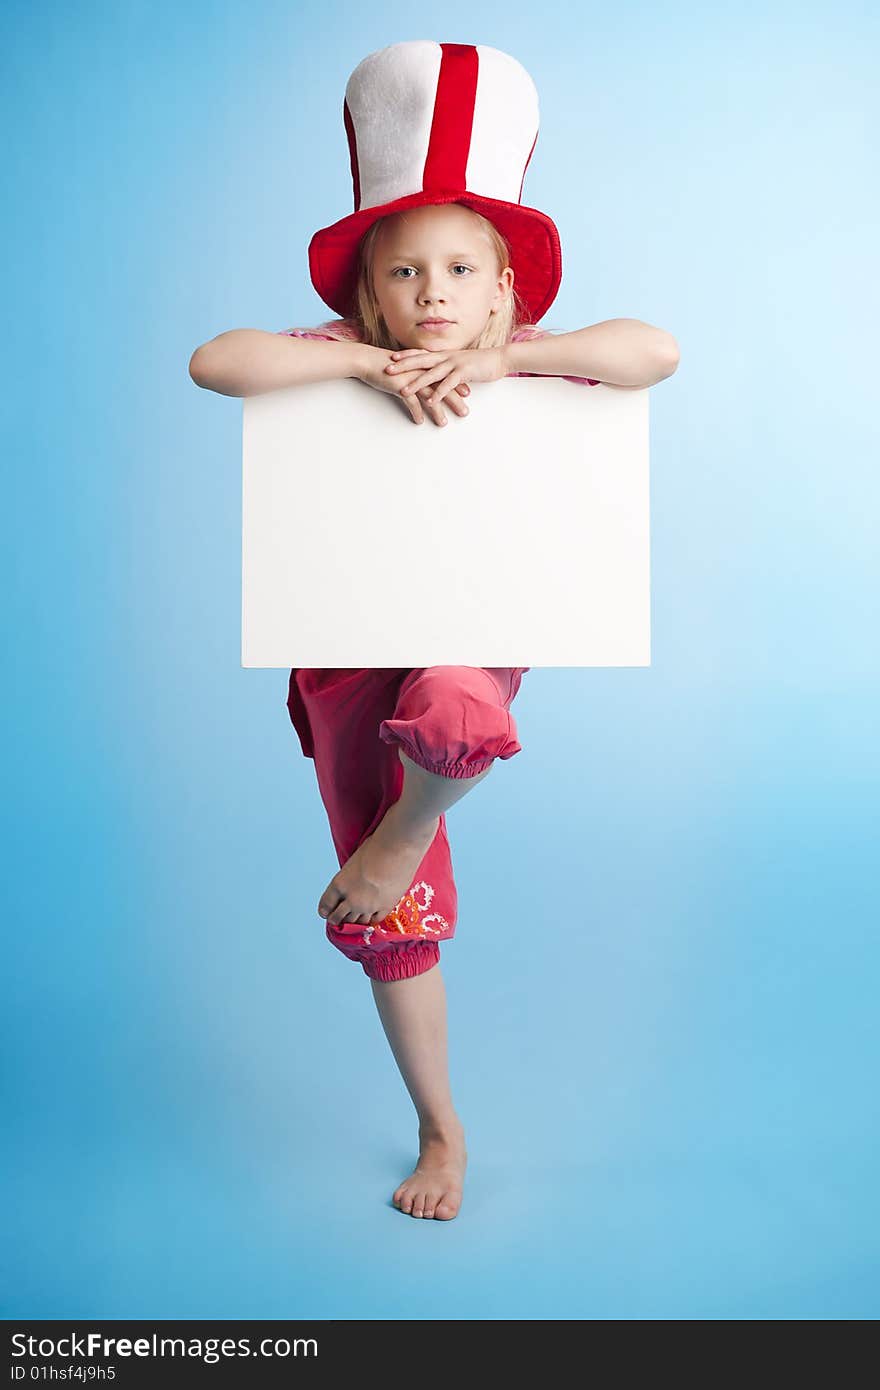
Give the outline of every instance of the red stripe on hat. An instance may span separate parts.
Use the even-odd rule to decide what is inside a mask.
[[[343,119],[349,147],[350,160],[354,197],[354,211],[358,211],[360,207],[360,185],[356,137],[354,125],[347,101],[344,100]]]
[[[473,45],[441,44],[442,55],[428,149],[423,174],[422,186],[424,191],[464,190],[466,186],[466,171],[471,137],[479,64],[477,48]]]

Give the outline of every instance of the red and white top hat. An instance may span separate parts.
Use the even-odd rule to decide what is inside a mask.
[[[489,46],[412,41],[394,44],[369,55],[358,64],[347,82],[343,115],[350,153],[355,212],[314,234],[308,247],[312,284],[325,303],[344,318],[356,314],[357,251],[362,236],[378,218],[425,204],[461,203],[483,214],[508,241],[515,288],[533,323],[539,321],[555,299],[561,279],[561,249],[557,228],[546,214],[521,204],[524,176],[537,140],[539,124],[538,94],[530,75],[514,57]]]

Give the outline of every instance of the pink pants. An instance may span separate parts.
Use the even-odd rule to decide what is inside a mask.
[[[527,668],[488,668],[441,666],[417,669],[292,669],[286,706],[306,757],[312,757],[340,868],[379,824],[390,806],[401,797],[405,773],[397,749],[428,772],[465,779],[486,770],[496,758],[508,759],[521,750],[510,708]],[[417,870],[409,891],[379,924],[326,924],[326,938],[351,960],[360,962],[367,976],[386,981],[415,976],[439,962],[439,941],[454,937],[458,902],[444,815],[440,816],[439,830]]]

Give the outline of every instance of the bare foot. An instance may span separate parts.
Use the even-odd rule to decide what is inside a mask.
[[[422,834],[414,836],[411,831],[404,833],[400,827],[397,803],[393,803],[377,828],[357,849],[326,887],[318,905],[318,914],[334,927],[345,923],[376,924],[393,911],[410,888],[415,874],[439,828],[439,816]]]
[[[441,1133],[423,1134],[420,1127],[420,1157],[414,1172],[394,1192],[392,1200],[399,1210],[412,1216],[445,1220],[456,1217],[461,1204],[467,1156],[463,1126],[456,1121],[451,1128],[447,1128]]]

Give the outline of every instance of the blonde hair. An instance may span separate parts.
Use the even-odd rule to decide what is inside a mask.
[[[354,319],[364,343],[393,351],[404,347],[389,330],[381,313],[373,284],[373,263],[377,239],[385,218],[378,218],[363,236],[359,245],[356,297],[356,314]],[[470,346],[476,348],[495,347],[505,345],[520,328],[538,326],[530,324],[527,309],[517,294],[515,284],[496,312],[491,313],[482,331]],[[455,204],[465,208],[474,217],[489,240],[497,260],[498,274],[510,263],[510,250],[507,241],[489,219],[463,204]]]

